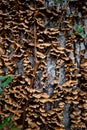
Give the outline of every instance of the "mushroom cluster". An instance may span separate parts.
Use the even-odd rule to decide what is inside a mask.
[[[1,0],[0,3],[0,76],[5,75],[13,75],[13,80],[11,84],[12,86],[8,85],[2,95],[0,95],[0,113],[1,119],[9,115],[13,116],[14,123],[17,125],[22,125],[24,130],[63,130],[67,129],[78,130],[82,129],[86,130],[87,126],[87,37],[87,2],[79,0],[60,1],[60,2],[53,0],[49,1],[37,0]],[[67,103],[70,106],[68,111],[65,112],[65,107]],[[69,118],[67,123],[66,118],[63,113],[67,113]],[[85,31],[86,37],[82,34],[84,33]],[[80,29],[82,33],[80,35]]]

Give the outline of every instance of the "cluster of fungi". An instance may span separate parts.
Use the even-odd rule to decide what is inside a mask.
[[[87,48],[87,37],[84,38],[75,33],[75,24],[81,24],[85,33],[87,29],[87,0],[71,0],[65,1],[61,0],[60,2],[52,0],[1,0],[0,3],[0,75],[13,75],[13,79],[11,85],[9,84],[5,89],[2,95],[0,95],[0,118],[2,119],[9,115],[13,115],[14,123],[17,125],[22,125],[22,130],[64,130],[68,128],[72,130],[87,130],[87,58],[86,54]],[[64,109],[67,104],[69,106],[68,119],[69,117],[68,125],[65,123],[64,114],[65,109]]]

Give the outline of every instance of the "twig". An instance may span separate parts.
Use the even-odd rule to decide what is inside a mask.
[[[38,70],[38,67],[40,62],[38,62],[37,57],[37,36],[36,25],[36,21],[34,21],[34,69],[33,73],[34,77],[32,77],[30,85],[30,88],[32,88],[35,78],[37,70]],[[22,126],[22,130],[24,130],[25,126],[26,113],[26,109],[29,103],[29,92],[27,95],[28,99],[25,104],[25,106],[23,116]],[[35,12],[36,10],[36,1],[35,3]]]
[[[36,32],[36,23],[34,23],[34,61],[36,66],[37,62],[37,45],[36,41],[37,37]]]

